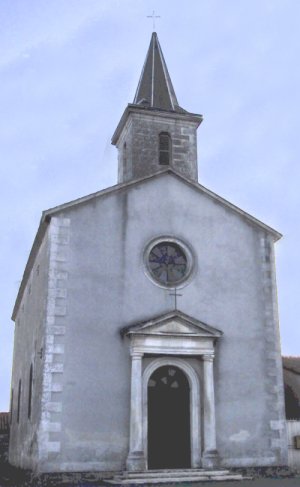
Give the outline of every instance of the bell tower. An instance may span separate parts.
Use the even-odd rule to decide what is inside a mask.
[[[112,144],[118,148],[118,183],[126,182],[151,175],[167,167],[172,168],[186,177],[194,181],[198,181],[197,160],[197,129],[203,119],[202,115],[195,114],[188,112],[179,106],[158,39],[157,34],[153,32],[151,40],[136,92],[133,103],[127,106],[112,138]]]

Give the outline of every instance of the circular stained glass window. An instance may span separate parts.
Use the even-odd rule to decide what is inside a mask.
[[[163,242],[160,242],[153,246],[150,251],[148,257],[148,268],[153,278],[162,284],[168,286],[175,286],[184,280],[188,273],[188,262],[186,254],[181,246],[174,242],[167,241]]]

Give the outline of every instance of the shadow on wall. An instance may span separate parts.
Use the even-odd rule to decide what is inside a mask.
[[[286,417],[287,420],[300,420],[300,356],[290,356],[288,357],[282,357],[283,363],[283,371],[284,381],[285,395]]]
[[[289,385],[285,384],[285,395],[286,415],[286,419],[289,420],[300,420],[300,403],[293,390]]]

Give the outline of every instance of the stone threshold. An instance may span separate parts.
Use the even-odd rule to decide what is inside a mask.
[[[219,469],[175,469],[169,470],[158,470],[140,471],[131,472],[125,471],[118,475],[116,475],[110,479],[102,479],[106,484],[121,485],[137,484],[172,483],[211,481],[223,481],[228,480],[235,481],[247,480],[252,479],[252,477],[246,477],[239,473],[234,473],[229,470]]]

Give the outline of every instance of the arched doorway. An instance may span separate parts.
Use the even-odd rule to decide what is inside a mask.
[[[191,468],[190,430],[190,389],[188,380],[183,371],[178,367],[171,365],[165,365],[155,370],[150,377],[148,384],[148,469],[181,468]]]

